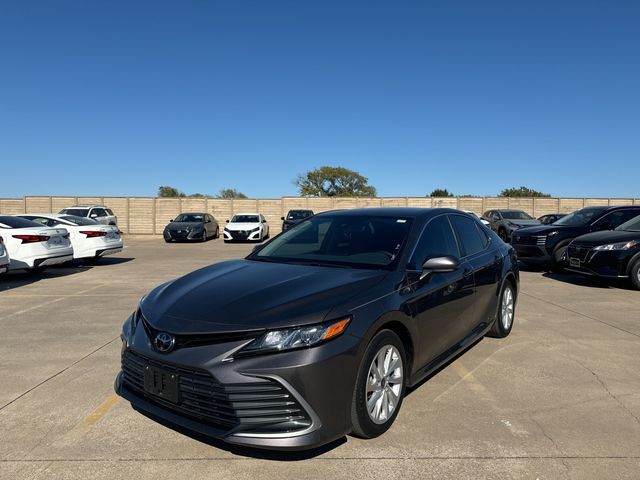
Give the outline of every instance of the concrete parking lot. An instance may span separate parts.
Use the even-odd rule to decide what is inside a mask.
[[[139,298],[153,286],[204,265],[249,253],[251,245],[226,245],[220,239],[201,244],[166,244],[160,239],[125,238],[126,250],[91,267],[54,268],[38,276],[13,273],[0,279],[0,479],[55,478],[234,478],[441,478],[639,479],[640,472],[640,293],[619,284],[595,282],[570,275],[552,275],[524,270],[514,330],[506,340],[485,339],[408,395],[394,427],[382,437],[367,441],[348,437],[320,451],[300,456],[231,449],[188,436],[147,419],[113,394],[113,380],[119,369],[121,323],[134,309]]]

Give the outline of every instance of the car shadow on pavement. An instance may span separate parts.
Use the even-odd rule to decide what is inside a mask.
[[[611,289],[634,290],[627,280],[623,279],[606,279],[606,278],[577,275],[567,272],[559,272],[555,273],[547,272],[543,273],[543,277],[578,286],[582,286],[603,289]]]
[[[317,448],[301,451],[287,451],[267,450],[230,444],[214,438],[196,432],[157,416],[149,412],[133,407],[136,411],[157,423],[197,441],[218,449],[226,451],[235,455],[256,459],[279,461],[299,461],[311,459],[323,454],[334,449],[348,441],[345,436],[330,443]]]
[[[89,265],[98,267],[103,266],[115,265],[129,262],[136,259],[133,257],[116,257],[106,256],[108,257],[103,257],[96,260],[95,259],[89,260],[80,260],[76,261],[76,264],[81,265]]]
[[[77,274],[91,269],[94,266],[86,265],[82,265],[74,263],[70,263],[62,266],[49,268],[41,272],[28,272],[23,270],[10,272],[0,277],[0,292],[7,291],[16,288],[32,284],[45,279],[56,278]]]

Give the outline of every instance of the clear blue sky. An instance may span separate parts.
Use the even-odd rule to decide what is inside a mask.
[[[0,10],[0,197],[47,194],[154,195],[159,185],[169,184],[187,192],[215,193],[224,187],[234,187],[253,197],[278,197],[297,193],[292,181],[298,173],[326,164],[345,166],[362,172],[383,196],[421,196],[440,186],[459,194],[496,195],[503,187],[525,185],[560,196],[640,196],[640,1],[421,1],[135,0],[3,0]]]

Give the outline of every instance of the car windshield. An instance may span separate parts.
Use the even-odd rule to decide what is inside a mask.
[[[42,227],[42,225],[36,222],[29,220],[17,217],[9,216],[0,216],[0,228],[25,228]]]
[[[619,231],[640,232],[640,215],[631,219],[617,227],[615,230]]]
[[[260,221],[259,216],[255,215],[234,215],[230,222],[231,223],[260,223]]]
[[[405,244],[412,222],[411,218],[361,215],[331,215],[327,214],[310,218],[282,234],[247,258],[252,260],[327,266],[381,269],[391,268],[399,256]]]
[[[289,212],[287,216],[287,220],[298,220],[306,218],[312,215],[312,212],[308,211],[298,210],[294,210]]]
[[[501,213],[503,217],[504,218],[510,220],[532,220],[533,218],[529,215],[526,212],[517,210],[512,210],[514,211],[502,211]]]
[[[586,225],[599,216],[606,208],[591,207],[582,209],[565,216],[553,223],[553,225],[566,226],[582,226]]]
[[[205,217],[201,214],[181,214],[176,217],[175,222],[203,222],[204,218]]]
[[[85,217],[81,217],[73,215],[63,215],[58,218],[79,226],[99,225],[99,223],[94,220]]]
[[[82,217],[86,217],[88,212],[88,209],[76,208],[66,208],[68,209],[64,209],[59,212],[60,214],[64,214]]]

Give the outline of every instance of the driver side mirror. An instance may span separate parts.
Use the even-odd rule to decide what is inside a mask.
[[[452,272],[458,269],[460,265],[459,260],[453,256],[443,256],[439,257],[434,257],[427,260],[423,263],[421,271],[413,273],[419,273],[419,280],[422,280],[433,273],[443,273]]]
[[[93,212],[90,216],[90,218],[94,219],[98,217],[98,215],[94,213]]]
[[[280,220],[283,220],[284,222],[285,218],[284,216],[280,218],[282,219]]]
[[[228,220],[227,218],[226,223],[230,223],[229,218]]]

